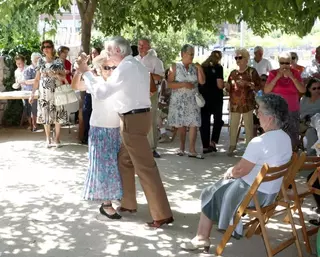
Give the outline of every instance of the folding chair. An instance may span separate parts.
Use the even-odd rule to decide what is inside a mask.
[[[274,203],[264,207],[260,206],[256,193],[261,183],[266,182],[273,181],[282,177],[285,180],[293,164],[297,160],[297,156],[295,153],[291,160],[286,164],[279,167],[274,167],[270,168],[267,164],[264,164],[260,172],[251,186],[247,194],[238,209],[234,217],[233,225],[229,225],[229,226],[224,234],[222,239],[216,249],[216,254],[220,256],[242,216],[245,213],[253,217],[250,222],[246,224],[249,234],[245,233],[248,238],[254,233],[259,233],[262,237],[264,242],[268,257],[271,257],[278,253],[292,244],[295,243],[298,251],[298,256],[302,257],[302,253],[297,234],[293,221],[293,218],[291,213],[289,200],[287,194],[284,181],[281,185],[281,192],[285,200],[276,199]],[[285,207],[291,223],[292,231],[293,236],[272,249],[268,237],[265,226],[271,216],[272,217],[277,206],[279,205]],[[254,204],[254,208],[247,208],[253,198]]]
[[[302,153],[296,163],[293,167],[291,177],[287,180],[288,184],[292,184],[292,193],[293,199],[292,197],[293,202],[290,207],[293,211],[293,212],[297,211],[299,216],[299,222],[301,226],[302,233],[305,246],[308,253],[312,253],[309,237],[314,234],[318,232],[318,227],[310,228],[312,229],[307,230],[301,206],[305,198],[310,195],[315,194],[320,195],[320,190],[313,187],[314,182],[318,179],[320,183],[320,157],[312,156],[307,157],[305,153]],[[307,183],[307,188],[303,188],[303,190],[298,190],[294,179],[298,173],[303,170],[311,170],[315,171]],[[285,222],[289,222],[288,215],[285,219]]]

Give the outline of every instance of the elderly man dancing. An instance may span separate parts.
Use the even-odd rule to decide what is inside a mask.
[[[129,42],[122,37],[115,37],[105,44],[105,48],[110,58],[115,65],[111,67],[107,66],[103,69],[114,69],[112,75],[108,78],[106,82],[98,82],[90,71],[86,61],[86,56],[78,60],[78,70],[83,76],[86,85],[91,91],[95,92],[96,97],[100,99],[105,99],[109,98],[113,103],[115,111],[119,113],[121,121],[120,126],[122,144],[119,155],[119,170],[122,176],[123,188],[123,197],[121,204],[120,212],[136,212],[137,208],[135,181],[135,173],[137,174],[147,199],[149,206],[150,213],[154,221],[147,223],[149,227],[159,228],[164,224],[168,224],[174,222],[168,200],[160,177],[158,168],[153,158],[153,155],[148,142],[147,135],[151,127],[152,119],[150,111],[150,95],[149,88],[150,76],[148,70],[131,55],[131,48]]]

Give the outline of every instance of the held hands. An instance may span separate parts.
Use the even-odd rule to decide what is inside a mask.
[[[76,70],[81,73],[83,73],[87,71],[90,71],[90,68],[89,68],[87,63],[90,57],[90,56],[87,55],[87,54],[83,52],[83,53],[80,54],[76,61],[75,66]]]

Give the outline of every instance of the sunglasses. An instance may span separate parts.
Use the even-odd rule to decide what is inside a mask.
[[[51,49],[53,47],[49,45],[45,45],[41,48],[46,49]]]
[[[242,60],[243,58],[243,56],[237,56],[233,58],[236,60]]]
[[[290,62],[279,62],[280,65],[290,65]]]
[[[292,56],[291,59],[294,60],[297,58],[294,56]]]
[[[320,90],[320,87],[315,87],[310,89],[313,91],[318,90]]]
[[[103,66],[103,69],[108,71],[110,70],[114,70],[118,67],[116,66]]]
[[[264,79],[261,79],[262,82],[266,82],[268,80]]]

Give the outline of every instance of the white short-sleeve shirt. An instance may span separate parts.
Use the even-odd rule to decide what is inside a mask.
[[[268,75],[272,68],[271,64],[269,60],[263,58],[260,62],[256,62],[253,58],[251,61],[251,65],[250,66],[256,69],[260,77],[263,74]]]
[[[105,128],[116,128],[120,126],[120,119],[118,113],[114,110],[113,105],[113,97],[109,97],[103,100],[100,100],[92,96],[92,112],[90,120],[90,126]],[[101,83],[105,82],[104,81],[102,77],[97,77],[96,80]]]
[[[265,163],[272,167],[280,166],[287,163],[291,159],[292,153],[292,149],[291,140],[289,136],[282,130],[273,130],[275,131],[270,131],[260,136],[253,138],[248,145],[244,154],[242,158],[256,164],[249,174],[241,178],[245,181],[245,182],[251,186],[256,177]],[[263,193],[270,194],[279,193],[282,181],[282,177],[278,179],[270,182],[265,182],[261,184],[258,190]]]
[[[139,55],[135,57],[138,61],[142,63],[148,70],[151,73],[158,74],[156,75],[164,76],[165,72],[164,68],[163,63],[158,57],[150,54],[145,55],[147,56],[142,57]]]

